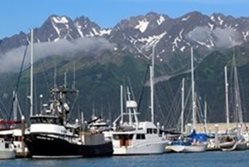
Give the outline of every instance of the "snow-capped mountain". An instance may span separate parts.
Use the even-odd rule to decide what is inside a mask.
[[[154,13],[148,13],[147,15],[143,16],[132,17],[126,20],[123,20],[114,27],[110,36],[110,40],[117,43],[126,44],[122,47],[135,51],[144,53],[151,48],[152,45],[156,44],[157,57],[162,60],[168,56],[180,53],[183,53],[191,46],[197,49],[205,51],[222,48],[226,48],[237,45],[249,40],[249,18],[235,18],[231,16],[225,16],[221,14],[213,14],[210,16],[204,15],[198,12],[191,12],[181,17],[173,19],[167,16]]]
[[[245,17],[236,18],[232,16],[226,16],[219,13],[215,13],[210,16],[205,15],[199,12],[192,12],[177,18],[171,18],[166,15],[150,12],[150,13],[122,20],[112,28],[108,29],[102,28],[88,18],[86,17],[79,17],[73,20],[68,17],[64,16],[51,15],[42,25],[41,27],[35,29],[35,41],[40,42],[56,42],[62,39],[72,40],[85,37],[90,38],[102,37],[117,45],[120,50],[128,50],[137,55],[141,55],[148,56],[151,51],[151,46],[156,45],[157,58],[161,61],[165,60],[168,57],[177,54],[185,53],[189,48],[191,46],[200,51],[210,51],[214,49],[225,48],[241,44],[249,40],[249,18]],[[29,35],[22,32],[11,37],[0,40],[0,53],[2,53],[25,44]]]

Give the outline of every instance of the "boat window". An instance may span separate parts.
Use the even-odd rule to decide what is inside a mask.
[[[145,139],[145,134],[137,134],[136,137],[136,139],[141,140]]]
[[[114,140],[127,139],[132,139],[133,138],[133,134],[128,134],[122,135],[124,134],[120,135],[122,134],[114,134],[113,136]]]
[[[31,118],[31,123],[35,124],[36,123],[47,123],[54,124],[58,124],[59,122],[58,118],[54,118],[44,117],[39,117],[35,118]]]
[[[147,134],[152,134],[152,129],[150,128],[147,129]]]
[[[9,148],[9,143],[5,143],[5,148]]]
[[[153,129],[153,133],[156,134],[157,133],[157,129]]]

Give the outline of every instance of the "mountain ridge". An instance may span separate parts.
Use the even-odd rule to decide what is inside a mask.
[[[135,54],[146,57],[150,52],[152,46],[156,44],[157,57],[158,61],[167,61],[169,57],[178,54],[186,54],[189,50],[190,46],[201,52],[209,52],[218,49],[228,48],[249,41],[249,17],[240,17],[236,18],[230,15],[225,15],[221,13],[214,13],[209,16],[197,11],[193,11],[178,17],[172,18],[167,15],[154,12],[149,12],[144,15],[133,16],[120,20],[116,25],[111,28],[106,29],[101,27],[96,23],[92,21],[87,17],[83,16],[77,17],[74,20],[64,15],[60,16],[56,15],[49,16],[40,27],[35,28],[35,42],[56,42],[63,39],[70,40],[74,40],[80,38],[93,38],[97,37],[104,38],[109,41],[116,44],[120,50],[127,50]],[[29,33],[20,32],[20,33],[0,40],[0,53],[5,53],[12,49],[25,45],[26,40],[29,38]]]

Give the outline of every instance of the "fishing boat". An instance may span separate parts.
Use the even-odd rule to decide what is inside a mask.
[[[86,130],[82,131],[81,125],[77,119],[74,124],[70,124],[68,121],[68,115],[70,111],[70,108],[66,97],[68,94],[75,93],[75,90],[70,90],[64,87],[59,87],[59,88],[51,90],[53,97],[49,105],[44,105],[44,109],[42,110],[40,114],[34,115],[30,117],[31,125],[30,124],[29,134],[25,134],[25,142],[27,146],[31,156],[34,158],[66,158],[89,157],[104,156],[108,156],[112,155],[113,151],[112,145],[111,141],[105,141],[103,133],[93,132]]]
[[[41,110],[38,114],[34,115],[33,112],[33,29],[31,32],[31,52],[30,85],[30,126],[27,133],[25,135],[25,143],[29,151],[30,156],[34,158],[68,158],[85,157],[108,156],[112,155],[113,151],[112,145],[111,141],[105,141],[103,133],[99,132],[93,132],[88,129],[83,128],[84,121],[82,119],[81,124],[77,118],[74,123],[69,123],[69,114],[71,113],[70,102],[68,99],[71,95],[75,95],[79,92],[77,91],[74,84],[72,89],[68,89],[66,82],[66,74],[64,83],[65,82],[63,86],[57,87],[55,82],[53,87],[50,91],[51,97],[47,104],[43,104]]]

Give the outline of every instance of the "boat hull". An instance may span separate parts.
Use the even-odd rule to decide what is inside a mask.
[[[161,154],[165,152],[165,149],[164,149],[167,143],[165,142],[160,142],[158,143],[146,143],[133,146],[134,145],[130,146],[115,147],[114,145],[114,150],[113,154],[116,155],[142,155],[157,154]]]
[[[206,151],[207,147],[207,145],[205,144],[202,144],[198,145],[172,145],[166,146],[166,152],[174,152],[181,153],[179,152],[185,153],[189,153],[202,152]]]
[[[112,146],[112,142],[107,142],[102,144],[94,145],[86,145],[74,143],[71,143],[66,140],[59,138],[54,137],[50,137],[38,134],[33,134],[25,137],[25,142],[27,146],[31,156],[34,158],[67,158],[90,157],[107,156],[111,156],[113,152]]]
[[[0,150],[0,159],[14,159],[16,157],[16,153],[15,150]]]

